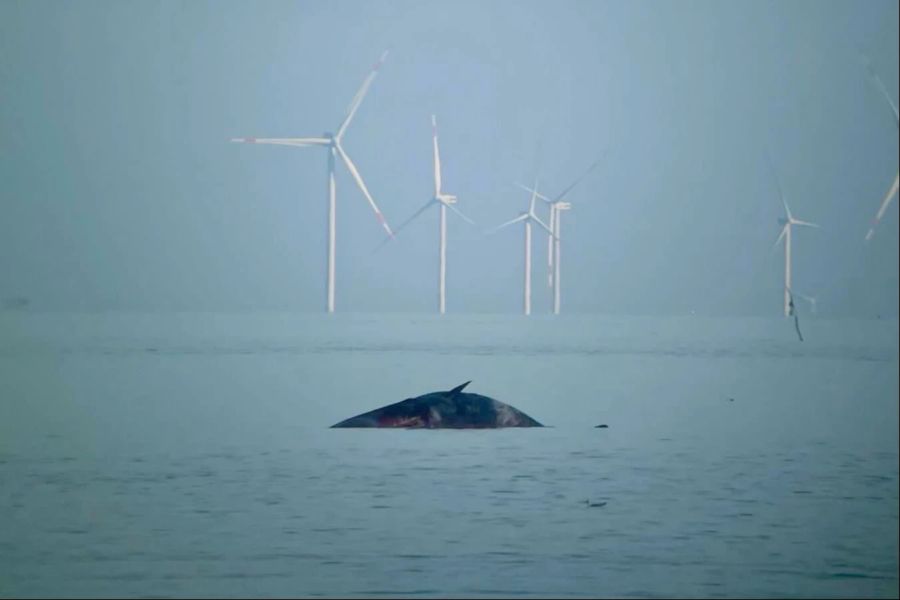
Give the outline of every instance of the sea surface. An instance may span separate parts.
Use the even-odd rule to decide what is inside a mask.
[[[898,597],[898,321],[804,319],[802,344],[786,319],[591,317],[238,314],[52,314],[0,313],[0,596],[7,597],[818,597]],[[489,395],[517,407],[549,427],[479,431],[328,429],[338,420],[409,397],[470,381],[467,391]]]

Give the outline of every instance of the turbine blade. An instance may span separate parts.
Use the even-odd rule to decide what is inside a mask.
[[[527,214],[523,214],[513,219],[493,228],[488,230],[488,233],[492,233],[506,227],[525,220],[530,216]]]
[[[427,202],[409,217],[400,225],[394,233],[393,236],[398,235],[404,228],[421,215],[431,206],[436,202],[432,199]],[[388,237],[383,240],[376,249],[376,252],[388,242],[394,238],[392,237]]]
[[[527,212],[531,215],[535,214],[534,213],[534,207],[536,199],[537,189],[537,177],[535,177],[535,181],[534,186],[530,200],[529,211]]]
[[[886,194],[867,234],[865,239],[868,241],[873,237],[875,230],[891,202],[896,195],[900,186],[900,173],[898,173],[891,187]]]
[[[440,196],[441,188],[441,170],[438,141],[436,121],[435,115],[432,115],[433,151],[434,180],[435,188],[435,197]]]
[[[775,249],[784,237],[789,226],[789,224],[785,224],[785,225],[782,229],[780,234],[775,242],[772,247],[771,250],[772,252]]]
[[[555,201],[561,200],[569,193],[592,171],[600,164],[601,160],[602,159],[598,159],[591,164],[587,170],[574,181],[557,196],[556,195]]]
[[[900,186],[900,173],[898,173],[891,187],[884,198],[876,216],[879,221],[882,218],[888,206],[897,193]]]
[[[765,152],[768,164],[774,176],[778,190],[780,198],[783,204],[787,218],[791,221],[792,217],[790,210],[786,201],[781,180],[778,172],[771,158],[771,155],[767,148]]]
[[[539,218],[535,215],[527,215],[535,222],[546,231],[547,231],[549,235],[555,239],[558,239],[555,234],[546,223],[545,223]]]
[[[863,59],[869,75],[885,98],[891,109],[895,120],[896,125],[900,126],[900,114],[898,114],[898,108],[888,92],[887,89],[879,75],[877,74],[872,66],[871,62],[867,56],[863,53]]]
[[[304,146],[327,145],[331,142],[325,138],[261,138],[248,137],[244,138],[233,138],[229,141],[238,143],[261,144],[296,146],[300,147]]]
[[[795,219],[791,221],[792,224],[802,226],[812,227],[816,228],[820,228],[821,227],[817,224],[813,223]]]
[[[552,203],[553,201],[549,198],[541,194],[534,189],[530,187],[520,183],[516,182],[515,185],[524,190],[535,195],[540,199],[547,203]]]
[[[794,219],[784,196],[782,196],[782,200],[783,204],[788,220],[793,222],[795,220]]]
[[[352,100],[348,109],[348,113],[344,120],[340,126],[335,137],[340,139],[349,125],[356,112],[367,93],[369,88],[377,75],[379,69],[387,57],[388,52],[386,49],[382,54],[378,62],[377,61]]]
[[[377,219],[390,237],[394,235],[367,188],[356,167],[339,143],[335,143],[335,147],[360,189],[363,193],[375,213]]]
[[[459,216],[466,221],[472,225],[476,225],[476,223],[470,218],[461,212],[455,205],[451,204],[444,204],[448,208],[453,211]]]

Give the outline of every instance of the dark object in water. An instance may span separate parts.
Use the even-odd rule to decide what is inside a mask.
[[[602,507],[606,505],[608,503],[605,501],[593,503],[589,500],[586,500],[586,505],[590,507]]]
[[[606,424],[600,424],[596,426],[594,427],[596,428],[608,428],[608,425]]]
[[[0,303],[0,307],[7,310],[23,310],[29,306],[30,302],[29,298],[18,296],[8,298],[4,298]]]
[[[804,339],[800,330],[798,317],[795,312],[794,315],[794,319],[795,329],[799,339],[803,343]]]
[[[539,422],[511,406],[486,396],[461,391],[471,382],[467,382],[449,391],[434,392],[385,406],[350,418],[331,426],[333,428],[441,428],[462,429],[467,428],[544,427]]]
[[[804,339],[800,330],[798,317],[793,297],[792,291],[788,287],[787,289],[789,296],[789,315],[793,316],[795,328],[799,341],[803,342]]]

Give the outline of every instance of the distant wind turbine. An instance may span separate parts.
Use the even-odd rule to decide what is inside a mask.
[[[436,118],[432,115],[434,186],[434,195],[419,209],[397,228],[396,235],[410,223],[425,212],[429,208],[436,205],[440,206],[439,255],[438,302],[438,309],[440,314],[445,314],[446,302],[446,287],[445,283],[446,267],[446,211],[448,207],[466,221],[474,225],[474,221],[465,215],[453,205],[458,201],[456,196],[443,193],[441,188],[442,180],[437,131]]]
[[[336,133],[325,132],[321,137],[291,138],[232,138],[231,142],[293,146],[297,147],[316,146],[325,147],[328,151],[328,251],[327,262],[326,307],[328,313],[333,313],[335,304],[335,237],[336,213],[335,164],[337,155],[342,160],[373,210],[377,219],[390,237],[394,235],[368,190],[357,168],[345,151],[341,143],[346,130],[367,93],[388,53],[386,50],[376,63],[349,105],[347,114]]]
[[[571,210],[571,203],[564,201],[565,197],[602,161],[598,159],[583,173],[559,194],[552,199],[541,194],[535,189],[517,182],[517,186],[530,192],[550,206],[550,213],[549,226],[553,234],[548,239],[548,286],[552,286],[554,299],[553,311],[557,316],[560,312],[561,297],[560,274],[560,247],[561,211]]]
[[[536,192],[532,192],[528,211],[522,213],[517,217],[498,226],[490,230],[489,233],[495,232],[506,227],[520,222],[524,223],[525,237],[524,294],[524,315],[531,315],[531,228],[532,222],[536,223],[552,236],[553,232],[535,213]],[[537,182],[535,182],[535,189],[537,186]]]
[[[883,199],[879,209],[864,239],[868,241],[874,236],[875,230],[891,202],[896,195],[900,186],[900,171],[898,171],[892,185]],[[866,59],[866,65],[871,77],[879,88],[892,110],[896,127],[900,128],[900,117],[897,106],[893,101],[880,77],[874,71],[871,66],[870,62]]]
[[[795,225],[819,228],[819,225],[813,223],[795,219],[792,214],[785,198],[778,173],[773,169],[778,186],[779,194],[785,210],[785,217],[779,219],[779,223],[784,225],[779,236],[773,245],[773,250],[784,238],[785,256],[784,306],[784,316],[790,316],[792,312],[791,308],[792,304],[791,293],[792,277],[791,266],[792,268],[791,255],[792,227]]]

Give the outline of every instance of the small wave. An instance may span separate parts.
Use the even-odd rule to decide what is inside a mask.
[[[835,572],[825,574],[820,578],[827,579],[861,579],[884,580],[898,580],[896,576],[890,576],[853,572]]]

